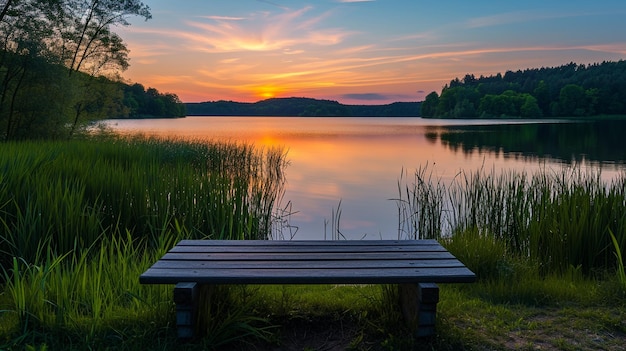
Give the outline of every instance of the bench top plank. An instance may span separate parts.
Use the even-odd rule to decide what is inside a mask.
[[[302,261],[293,260],[288,263],[290,269],[325,269],[348,268],[354,269],[369,268],[416,268],[439,267],[458,267],[462,266],[457,259],[426,260],[422,259],[404,260],[378,260],[356,259],[354,260],[318,260],[312,261],[308,260]],[[221,269],[225,268],[234,269],[248,269],[262,267],[270,269],[285,268],[285,262],[273,260],[248,260],[244,261],[222,260],[211,261],[195,260],[186,261],[176,260],[159,260],[151,267],[162,269]]]
[[[379,247],[390,246],[415,246],[419,247],[430,246],[441,246],[439,242],[433,239],[423,239],[419,240],[180,240],[176,246],[192,246],[196,247],[205,246],[225,246],[229,247],[246,246],[269,247],[292,246],[298,247],[315,246],[325,246],[330,247],[335,246],[344,246],[348,247],[363,246],[375,246]]]
[[[194,282],[210,284],[371,284],[433,282],[473,282],[476,276],[435,240],[417,240],[307,241],[243,240],[182,240],[140,277],[140,282],[146,284],[175,284],[179,282]]]
[[[381,252],[366,252],[362,253],[356,252],[308,252],[300,253],[296,251],[288,252],[278,252],[268,251],[264,252],[208,253],[198,253],[192,252],[186,253],[174,252],[170,251],[163,256],[160,260],[177,260],[188,261],[192,260],[213,261],[227,260],[236,261],[268,261],[272,260],[277,261],[304,261],[327,260],[353,260],[357,259],[368,260],[387,260],[410,259],[417,257],[420,259],[455,259],[453,255],[448,252],[416,252],[412,253],[406,252],[397,253]]]
[[[254,253],[266,253],[270,252],[277,253],[296,252],[300,253],[319,252],[362,253],[373,252],[389,252],[393,253],[406,252],[447,252],[442,246],[427,245],[423,246],[404,246],[400,245],[388,246],[365,245],[353,246],[340,245],[340,246],[323,245],[311,246],[313,245],[299,246],[278,246],[274,247],[270,246],[246,246],[240,245],[235,247],[219,246],[176,246],[169,251],[175,253]]]
[[[391,284],[429,282],[437,283],[458,282],[473,282],[469,277],[474,274],[465,267],[447,267],[445,268],[403,268],[383,269],[377,268],[355,269],[291,269],[287,268],[273,269],[260,268],[250,269],[210,269],[206,270],[196,269],[175,270],[167,269],[150,269],[144,279],[144,283],[150,283],[173,284],[180,282],[197,282],[203,284]]]

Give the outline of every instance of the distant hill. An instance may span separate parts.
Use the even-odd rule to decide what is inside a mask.
[[[229,101],[221,101],[194,103],[186,103],[187,115],[192,116],[295,116],[318,117],[413,117],[420,116],[420,110],[421,102],[399,102],[383,105],[344,105],[336,101],[293,97],[289,98],[274,98],[252,103],[245,103]]]

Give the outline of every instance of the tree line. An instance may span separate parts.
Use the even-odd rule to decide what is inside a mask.
[[[603,115],[626,115],[626,78],[626,61],[606,62],[587,65],[572,63],[557,67],[508,71],[503,75],[499,73],[488,77],[481,76],[477,78],[469,73],[462,79],[456,78],[444,87],[439,95],[434,91],[428,95],[422,105],[422,117],[454,118],[497,117],[521,117],[530,118],[553,117],[573,117]]]
[[[252,103],[245,103],[229,101],[219,101],[195,103],[186,103],[187,115],[204,116],[291,116],[314,117],[366,117],[419,116],[421,102],[399,102],[382,105],[347,105],[331,100],[292,97],[290,98],[273,98]]]
[[[177,95],[172,93],[160,93],[157,89],[149,87],[146,89],[141,83],[135,83],[131,85],[121,83],[121,88],[124,94],[123,101],[123,105],[125,109],[124,113],[120,115],[110,117],[127,118],[144,118],[183,117],[187,114],[185,104],[181,102]]]
[[[121,38],[111,30],[116,26],[128,26],[130,17],[137,16],[147,20],[151,18],[150,8],[138,0],[6,0],[0,7],[0,140],[44,138],[70,138],[91,121],[103,118],[173,112],[167,106],[169,102],[181,105],[179,100],[170,94],[161,94],[152,89],[145,90],[139,86],[123,84],[120,73],[129,67],[128,49]]]

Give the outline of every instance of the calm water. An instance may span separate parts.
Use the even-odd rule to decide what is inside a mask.
[[[604,177],[609,180],[625,169],[626,153],[626,122],[577,123],[553,121],[542,122],[518,120],[496,121],[474,120],[433,120],[417,118],[324,118],[274,117],[189,117],[182,119],[134,120],[111,120],[106,123],[121,133],[135,132],[152,135],[249,142],[259,146],[280,146],[287,149],[290,163],[286,170],[287,187],[282,206],[291,203],[291,211],[298,212],[291,216],[292,233],[284,232],[285,237],[297,239],[323,239],[331,236],[331,220],[333,212],[341,205],[340,230],[347,239],[394,239],[398,237],[397,203],[392,199],[398,198],[398,181],[402,178],[412,180],[415,169],[426,166],[437,176],[447,181],[460,172],[484,169],[532,171],[542,167],[559,170],[565,166],[574,164],[584,168],[601,168]]]

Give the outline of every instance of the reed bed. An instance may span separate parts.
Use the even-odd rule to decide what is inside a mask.
[[[273,207],[284,183],[282,171],[285,155],[279,150],[259,151],[248,145],[227,144],[139,138],[118,138],[103,142],[76,141],[65,143],[10,143],[1,145],[0,164],[1,173],[0,200],[2,235],[0,249],[10,257],[15,256],[30,260],[36,253],[38,244],[47,239],[55,252],[62,253],[89,246],[106,235],[128,229],[133,237],[155,243],[165,230],[180,227],[193,238],[265,239],[271,231]]]
[[[30,345],[46,345],[48,341],[61,339],[87,348],[104,342],[113,345],[136,334],[124,329],[154,323],[166,329],[172,323],[171,286],[139,286],[138,276],[178,241],[185,238],[240,239],[268,239],[272,233],[274,213],[283,190],[285,154],[282,150],[259,150],[249,145],[135,137],[112,137],[102,140],[79,140],[67,142],[20,142],[0,144],[0,300],[0,349]],[[153,324],[138,335],[156,328]]]
[[[400,196],[397,200],[400,217],[399,238],[436,238],[463,251],[458,253],[475,271],[495,270],[505,257],[514,257],[536,265],[539,274],[565,274],[573,269],[580,270],[587,276],[615,269],[620,263],[616,258],[616,252],[623,252],[626,247],[626,175],[622,174],[610,181],[603,181],[600,171],[584,171],[575,167],[566,167],[559,170],[542,169],[533,174],[523,172],[486,170],[482,169],[472,172],[461,172],[449,182],[433,177],[433,169],[427,166],[417,169],[413,183],[403,179],[399,183]],[[615,235],[615,245],[612,240],[610,233]]]

